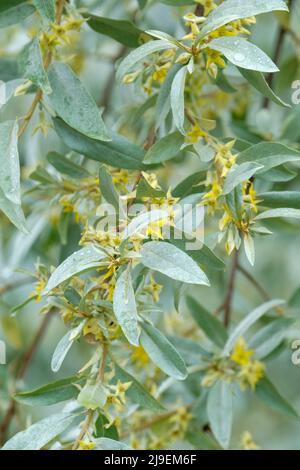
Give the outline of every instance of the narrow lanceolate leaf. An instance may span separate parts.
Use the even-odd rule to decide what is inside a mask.
[[[275,191],[273,192],[260,193],[256,196],[261,202],[260,206],[264,206],[270,208],[287,208],[300,209],[300,191]]]
[[[18,433],[9,440],[2,448],[2,450],[40,450],[56,437],[66,430],[72,423],[77,416],[74,414],[60,412],[44,419],[32,425],[24,431]]]
[[[12,25],[16,24],[22,21],[31,15],[36,11],[34,7],[27,2],[23,0],[10,0],[1,2],[0,9],[0,28],[5,28]]]
[[[130,451],[134,450],[124,443],[108,438],[103,437],[95,440],[95,445],[94,450],[102,450],[119,451],[117,450],[124,451]]]
[[[51,405],[76,398],[78,394],[78,388],[74,385],[83,381],[83,378],[78,376],[73,376],[54,382],[50,383],[39,388],[31,391],[23,392],[14,395],[14,399],[19,403],[29,406],[47,406]]]
[[[54,152],[49,152],[47,156],[48,161],[57,171],[70,177],[77,179],[81,179],[89,177],[90,173],[85,169],[81,166],[76,164],[70,159],[61,154]]]
[[[137,309],[130,271],[129,269],[126,269],[119,277],[116,283],[113,300],[113,309],[119,324],[124,334],[130,343],[135,346],[138,346],[140,332],[138,322]]]
[[[191,284],[210,285],[208,278],[202,270],[192,258],[172,244],[164,242],[157,242],[153,241],[143,244],[141,251],[141,260],[144,265],[149,268],[162,273],[173,279]]]
[[[187,370],[183,360],[175,348],[159,330],[147,323],[142,323],[141,344],[153,362],[163,371],[168,375],[179,380],[184,380],[187,376]]]
[[[212,251],[204,244],[200,250],[187,249],[187,245],[188,239],[183,237],[181,240],[174,238],[173,239],[171,235],[170,242],[171,243],[181,250],[186,252],[192,259],[204,269],[221,270],[225,270],[225,265],[223,261],[215,255],[216,254]]]
[[[226,36],[214,39],[209,43],[207,47],[222,53],[231,63],[241,68],[271,73],[279,70],[272,60],[259,48],[245,39],[234,37],[224,37]]]
[[[33,3],[36,8],[40,13],[43,18],[50,22],[54,22],[55,20],[55,10],[56,4],[55,0],[33,0]]]
[[[180,151],[182,146],[184,142],[184,136],[179,132],[175,132],[166,136],[159,140],[150,148],[146,154],[144,159],[144,163],[149,164],[155,164],[164,162],[173,158],[177,156]]]
[[[224,347],[222,355],[225,356],[229,355],[237,340],[244,335],[245,332],[257,321],[270,310],[275,307],[279,306],[285,303],[285,301],[277,299],[265,303],[260,306],[247,315],[238,325],[233,331],[230,336]]]
[[[275,411],[282,413],[290,417],[298,418],[298,413],[294,409],[287,401],[279,392],[271,381],[266,377],[265,377],[259,381],[256,387],[255,391],[258,397],[265,402],[267,406],[268,406]]]
[[[134,402],[143,408],[148,409],[152,411],[163,411],[164,407],[147,391],[145,387],[141,384],[130,374],[115,363],[115,370],[117,378],[122,382],[131,382],[130,388],[126,391],[126,395]]]
[[[195,321],[198,325],[212,342],[221,348],[224,346],[228,337],[227,331],[226,329],[217,317],[214,316],[210,313],[201,305],[192,298],[188,296],[187,301],[188,307]]]
[[[52,357],[51,364],[51,368],[53,372],[58,372],[65,358],[72,346],[74,342],[79,336],[84,326],[84,320],[75,328],[67,332],[65,336],[61,339],[57,345]]]
[[[264,167],[259,173],[263,174],[267,172],[272,168],[287,163],[291,162],[291,163],[300,161],[300,152],[284,145],[279,143],[266,142],[262,142],[252,146],[245,150],[241,152],[238,156],[237,164],[248,162],[256,162]]]
[[[243,77],[259,92],[264,96],[275,103],[281,106],[289,108],[292,107],[287,103],[286,103],[278,97],[270,87],[262,73],[253,70],[249,70],[242,68],[238,68]]]
[[[94,139],[102,141],[110,141],[111,137],[105,126],[96,103],[78,78],[67,64],[55,62],[51,65],[48,74],[51,87],[53,91],[49,98],[54,109],[59,116],[68,124],[73,128],[85,135]]]
[[[251,265],[254,266],[255,262],[255,248],[254,241],[250,234],[245,234],[244,237],[244,243],[245,253],[248,260]]]
[[[248,180],[256,173],[260,170],[264,168],[263,165],[253,162],[247,162],[240,165],[235,165],[229,172],[226,178],[223,193],[225,195],[229,194],[237,186],[241,183]]]
[[[22,52],[20,60],[20,68],[24,77],[29,80],[35,85],[40,88],[46,94],[50,94],[52,91],[46,72],[43,65],[43,61],[40,46],[39,41],[37,36],[35,36],[32,41],[25,46]]]
[[[223,448],[227,449],[229,446],[231,434],[233,417],[233,405],[231,385],[227,382],[222,380],[218,380],[209,391],[207,406],[207,415],[213,433],[216,439]]]
[[[185,84],[187,71],[187,67],[182,67],[176,74],[171,87],[171,96],[170,94],[172,112],[175,125],[182,134],[185,134],[184,124],[185,116],[185,96],[184,98]]]
[[[274,218],[291,218],[300,219],[300,209],[284,208],[279,208],[277,209],[271,209],[267,211],[263,212],[257,216],[256,216],[255,220],[260,220]]]
[[[160,127],[165,120],[171,108],[170,99],[170,92],[173,80],[178,71],[182,68],[182,64],[175,64],[169,71],[165,80],[161,86],[158,95],[156,105],[156,117],[157,115],[156,124],[156,130]]]
[[[119,20],[108,18],[87,14],[88,19],[87,23],[93,30],[99,33],[112,38],[124,45],[131,48],[136,48],[140,46],[142,42],[144,42],[152,37],[143,31],[135,26],[132,22],[125,20]]]
[[[103,165],[101,165],[99,171],[99,177],[100,189],[101,193],[107,202],[112,205],[115,209],[117,213],[119,213],[120,205],[120,197],[115,188],[112,178],[110,174]]]
[[[167,49],[174,48],[174,45],[170,44],[167,40],[158,40],[156,41],[151,41],[141,46],[137,49],[130,53],[121,63],[118,69],[117,74],[117,80],[121,80],[127,73],[131,71],[134,66],[146,57],[151,54],[157,52]]]
[[[51,290],[58,286],[72,277],[86,271],[94,269],[102,265],[102,262],[106,255],[103,251],[93,246],[85,247],[78,251],[74,253],[69,257],[52,273],[44,291],[44,295],[48,294]]]
[[[227,0],[209,14],[200,32],[199,39],[204,37],[211,32],[232,21],[249,17],[273,11],[286,11],[289,9],[283,0]]]
[[[0,208],[15,226],[21,230],[26,232],[27,230],[24,216],[21,207],[20,173],[20,169],[18,147],[18,126],[16,121],[9,121],[0,123]]]
[[[145,154],[143,150],[139,147],[118,134],[113,134],[112,142],[106,142],[92,139],[82,134],[70,127],[60,118],[55,118],[54,123],[55,129],[59,136],[68,147],[76,152],[85,155],[87,158],[104,163],[117,168],[139,170],[148,168],[142,162]]]

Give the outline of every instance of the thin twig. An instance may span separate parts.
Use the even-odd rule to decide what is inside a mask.
[[[256,289],[260,294],[263,300],[268,301],[272,300],[272,298],[262,285],[256,280],[254,276],[242,266],[238,263],[237,269],[243,274],[245,278],[249,280],[249,281]],[[275,307],[274,309],[279,315],[283,315],[284,314],[284,310],[280,307]]]
[[[273,57],[273,61],[276,65],[279,62],[283,46],[286,33],[286,26],[282,25],[279,30]],[[274,79],[274,73],[270,73],[267,78],[267,82],[270,87],[272,88],[273,83]],[[266,96],[263,103],[263,108],[267,109],[268,108],[270,103],[270,99]],[[289,5],[290,11],[291,11],[293,4],[293,0],[289,0]]]
[[[223,304],[222,305],[218,310],[219,311],[224,311],[224,326],[229,326],[232,304],[233,299],[237,270],[239,253],[236,249],[233,255],[232,264],[228,285],[228,286]]]

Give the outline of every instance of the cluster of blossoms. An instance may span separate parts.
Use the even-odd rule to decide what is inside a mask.
[[[218,359],[213,363],[211,365],[209,370],[202,380],[202,386],[207,387],[211,387],[218,380],[225,380],[231,382],[237,382],[240,386],[242,390],[245,390],[247,386],[250,386],[251,390],[254,391],[257,383],[264,377],[265,365],[260,361],[252,358],[255,352],[254,350],[248,349],[244,338],[239,338],[235,345],[230,358]]]

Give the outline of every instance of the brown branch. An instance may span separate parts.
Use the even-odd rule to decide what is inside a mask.
[[[232,304],[234,293],[236,278],[238,262],[239,252],[235,250],[233,255],[232,264],[228,285],[228,286],[223,304],[221,306],[218,310],[218,312],[221,311],[225,312],[224,313],[224,326],[228,326],[230,322],[230,318],[231,314]]]
[[[256,280],[254,276],[242,266],[238,263],[237,269],[243,274],[245,278],[249,280],[250,283],[254,286],[261,296],[263,300],[268,301],[272,300],[272,298],[262,285]],[[280,307],[275,307],[274,309],[279,315],[283,315],[284,314],[284,310]]]
[[[16,380],[20,380],[24,378],[31,364],[33,358],[44,335],[49,323],[51,316],[52,318],[53,311],[50,311],[44,318],[29,347],[25,353],[21,364],[17,372],[16,376]],[[17,405],[13,398],[11,400],[8,409],[0,425],[0,444],[2,445],[5,441],[6,437],[11,421],[15,415],[17,410]]]
[[[282,25],[279,30],[274,52],[273,58],[273,62],[277,65],[280,59],[281,54],[284,43],[285,36],[287,31],[286,30],[286,26]],[[272,88],[274,80],[274,73],[270,73],[267,78],[266,80],[269,86]],[[263,108],[267,109],[268,108],[270,103],[270,99],[266,96],[263,103]],[[291,11],[293,4],[293,0],[289,0],[289,5],[290,11]]]

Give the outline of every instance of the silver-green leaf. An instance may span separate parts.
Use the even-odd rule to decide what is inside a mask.
[[[208,418],[213,434],[221,446],[226,450],[229,446],[232,428],[233,414],[233,404],[231,384],[223,380],[218,380],[209,391],[207,406],[207,412]]]
[[[52,105],[56,113],[69,125],[81,133],[91,138],[102,141],[110,141],[111,137],[102,119],[101,114],[97,105],[92,97],[78,78],[67,64],[55,62],[51,66],[48,73],[49,79],[53,92],[49,97]]]
[[[107,256],[104,252],[97,248],[93,246],[88,246],[90,247],[85,247],[69,256],[62,264],[57,267],[50,277],[48,282],[44,290],[44,295],[48,294],[51,290],[58,286],[72,277],[86,271],[94,269],[102,265],[102,260]]]
[[[173,245],[165,242],[160,242],[153,241],[143,244],[141,251],[142,263],[148,268],[162,273],[173,279],[191,284],[196,284],[209,286],[210,283],[206,275],[194,260],[180,249]]]
[[[185,363],[175,348],[159,330],[147,323],[142,323],[141,344],[153,362],[163,371],[168,375],[178,380],[184,380],[187,376],[187,371]]]
[[[135,346],[138,346],[140,333],[138,322],[137,309],[130,271],[129,269],[126,269],[119,277],[116,283],[113,300],[113,309],[119,324],[124,334],[130,343]]]

